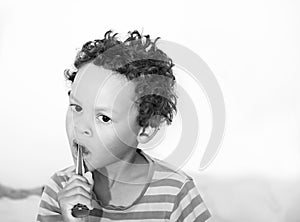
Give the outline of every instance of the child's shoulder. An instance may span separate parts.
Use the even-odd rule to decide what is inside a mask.
[[[65,186],[65,185],[69,179],[75,171],[75,167],[74,166],[70,166],[63,169],[59,170],[52,174],[52,175],[49,179],[46,186],[47,189],[51,189],[51,192],[56,192],[56,193]]]
[[[154,165],[153,176],[152,181],[161,180],[166,180],[170,181],[170,180],[178,182],[179,184],[183,184],[187,181],[185,180],[193,180],[193,178],[178,167],[175,166],[163,160],[158,159],[150,156],[148,155],[149,159],[150,157],[154,163]]]

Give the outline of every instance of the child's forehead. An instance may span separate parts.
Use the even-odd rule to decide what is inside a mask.
[[[95,65],[91,63],[80,68],[78,71],[73,84],[72,85],[72,94],[76,97],[89,97],[95,101],[104,97],[111,99],[116,96],[117,96],[123,99],[133,99],[135,95],[135,86],[134,82],[130,81],[124,76],[111,70],[106,69],[102,67]]]

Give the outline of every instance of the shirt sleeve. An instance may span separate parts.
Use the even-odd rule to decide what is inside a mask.
[[[210,212],[209,211],[199,193],[197,188],[194,183],[193,179],[187,179],[183,185],[182,186],[179,193],[177,194],[173,209],[170,216],[170,221],[173,222],[204,222],[208,220],[211,216]]]
[[[62,184],[59,177],[55,173],[50,179],[47,184],[44,188],[41,198],[37,217],[37,222],[58,222],[63,221],[60,208],[58,202],[57,194],[62,188]]]

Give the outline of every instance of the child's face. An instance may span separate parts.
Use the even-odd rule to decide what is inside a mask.
[[[76,156],[76,149],[73,144],[74,139],[80,144],[84,146],[84,157],[86,164],[90,171],[101,168],[117,161],[123,158],[138,145],[137,136],[140,128],[136,123],[136,119],[138,112],[134,104],[135,92],[134,94],[135,87],[134,83],[127,80],[126,77],[119,74],[115,74],[111,71],[95,65],[90,62],[79,69],[71,88],[70,101],[70,105],[67,112],[66,123],[66,130],[74,161]],[[109,108],[106,110],[101,110],[105,107]]]

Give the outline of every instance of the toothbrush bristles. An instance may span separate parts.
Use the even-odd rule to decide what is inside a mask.
[[[77,157],[76,170],[76,174],[81,175],[82,177],[84,169],[83,168],[83,164],[82,151],[82,147],[79,145],[77,145],[78,150],[77,153]]]

